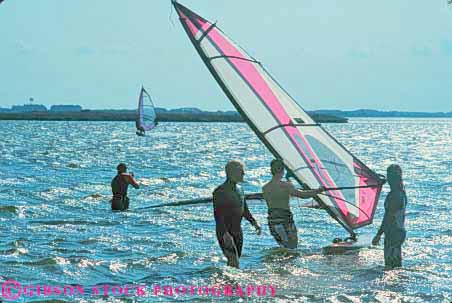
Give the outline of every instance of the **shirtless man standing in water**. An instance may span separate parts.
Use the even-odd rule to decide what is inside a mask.
[[[243,234],[241,226],[241,221],[244,216],[255,228],[258,235],[261,233],[261,228],[251,214],[248,208],[243,190],[238,184],[243,182],[244,174],[244,165],[239,161],[229,161],[225,168],[227,178],[225,182],[216,188],[213,193],[213,199],[214,213],[216,224],[216,235],[220,246],[224,254],[228,260],[227,265],[234,267],[239,268],[239,259],[241,255],[243,243]]]
[[[264,185],[262,189],[264,198],[267,203],[268,209],[268,224],[271,233],[280,246],[291,249],[297,248],[298,242],[297,228],[296,227],[293,220],[293,216],[289,204],[290,196],[293,196],[305,199],[314,197],[325,190],[323,187],[315,190],[297,190],[292,183],[288,182],[282,181],[284,174],[284,165],[282,160],[274,159],[271,163],[271,172],[273,176],[271,181]]]

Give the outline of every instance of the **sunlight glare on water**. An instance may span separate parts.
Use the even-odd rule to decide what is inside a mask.
[[[70,284],[90,286],[101,284],[192,285],[273,285],[276,289],[276,302],[452,302],[452,224],[450,218],[452,155],[452,119],[352,119],[348,124],[324,124],[326,129],[361,160],[377,172],[383,174],[390,163],[397,163],[402,166],[408,196],[407,223],[408,238],[403,248],[404,268],[391,271],[383,271],[383,247],[364,249],[358,254],[331,256],[323,255],[320,250],[334,238],[347,236],[345,231],[323,211],[297,207],[297,199],[292,206],[299,233],[300,248],[295,254],[278,249],[266,225],[266,208],[263,202],[250,203],[250,209],[263,227],[263,233],[259,238],[247,221],[243,223],[245,241],[240,270],[228,268],[216,242],[212,206],[206,205],[139,210],[152,205],[209,196],[213,189],[224,180],[224,164],[231,159],[240,159],[246,163],[245,192],[257,192],[270,177],[268,166],[272,156],[244,123],[162,123],[143,138],[136,137],[133,123],[120,122],[64,122],[0,121],[3,137],[0,143],[0,243],[1,281],[16,280],[24,284]],[[128,212],[112,213],[110,209],[110,183],[119,162],[125,162],[143,186],[138,190],[128,189],[132,207]],[[143,298],[129,298],[127,302],[140,301],[215,301],[215,298],[182,296],[169,298],[151,296]],[[359,230],[363,234],[374,234],[382,219],[384,198],[389,188],[385,186],[373,225]],[[117,298],[94,298],[78,297],[70,302],[119,302]],[[253,297],[242,301],[268,302],[269,298]],[[236,303],[237,298],[222,298]]]

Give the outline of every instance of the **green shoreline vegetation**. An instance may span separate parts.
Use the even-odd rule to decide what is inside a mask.
[[[136,110],[83,110],[76,112],[54,112],[50,111],[34,112],[0,112],[0,120],[25,120],[48,121],[135,121],[136,117]],[[157,110],[157,119],[161,122],[245,122],[237,112],[224,112],[220,111],[216,112],[196,111],[177,111]],[[312,118],[318,123],[346,123],[349,119],[342,117],[338,117],[333,115],[325,114],[310,113]]]
[[[47,110],[46,106],[38,105],[25,105],[10,109],[0,108],[0,120],[25,120],[48,121],[135,121],[136,117],[136,110],[82,110],[80,106],[56,106],[55,109]],[[411,118],[452,118],[452,112],[412,112],[390,111],[383,111],[364,109],[350,111],[332,110],[317,110],[308,112],[313,119],[318,123],[347,123],[349,118],[394,118],[398,117]],[[157,119],[161,122],[245,122],[237,111],[205,111],[195,108],[181,108],[168,110],[164,108],[156,108]],[[64,110],[72,107],[78,107],[78,110]]]

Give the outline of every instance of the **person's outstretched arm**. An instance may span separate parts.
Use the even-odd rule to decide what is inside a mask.
[[[139,185],[137,181],[135,179],[133,173],[128,174],[124,175],[127,176],[127,182],[131,185],[136,189],[139,189]]]
[[[288,182],[287,181],[287,185],[289,188],[289,192],[291,196],[293,196],[298,197],[303,199],[312,198],[324,191],[325,191],[324,187],[319,187],[318,189],[310,190],[300,190],[296,189],[294,185],[292,183]]]

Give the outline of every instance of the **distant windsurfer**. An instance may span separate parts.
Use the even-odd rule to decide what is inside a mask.
[[[158,123],[154,105],[151,97],[146,90],[142,86],[140,93],[138,102],[138,106],[136,120],[136,130],[137,128],[136,135],[139,136],[145,136],[146,131],[149,131],[156,127]]]
[[[137,135],[140,136],[145,136],[145,131],[142,129],[138,129],[136,132]]]
[[[141,127],[140,125],[139,127],[138,122],[136,122],[136,127],[137,129],[136,134],[139,136],[145,136],[146,131],[145,130],[142,125]],[[154,125],[151,129],[155,128],[158,125],[158,121],[156,121],[155,120]]]
[[[136,130],[136,135],[141,136],[145,136],[145,131],[143,127],[143,125],[142,127],[137,119],[136,123],[136,127],[137,131]]]
[[[392,164],[387,169],[387,180],[390,187],[390,191],[387,196],[384,203],[385,211],[382,223],[377,233],[372,242],[373,245],[378,245],[382,234],[384,233],[384,251],[385,267],[389,269],[403,266],[402,265],[402,256],[401,247],[406,238],[405,221],[405,213],[407,202],[407,198],[402,179],[402,171],[399,165]]]
[[[131,185],[138,190],[139,184],[134,178],[133,173],[127,173],[127,168],[124,163],[120,163],[117,167],[117,175],[112,179],[111,185],[113,197],[111,201],[111,206],[112,210],[121,210],[119,211],[127,210],[129,206],[129,199],[127,195],[128,186]]]
[[[261,228],[248,209],[243,189],[237,184],[243,182],[244,176],[244,165],[239,161],[234,160],[227,163],[225,167],[226,175],[226,181],[215,189],[213,193],[213,197],[214,215],[216,223],[216,235],[220,246],[224,254],[228,260],[227,265],[238,268],[239,266],[239,259],[241,255],[243,243],[243,234],[241,226],[241,222],[243,217],[249,221],[251,225],[255,227],[257,234],[261,234]]]
[[[313,190],[297,190],[291,182],[282,181],[285,172],[283,161],[278,159],[275,159],[271,161],[270,169],[271,167],[272,179],[268,183],[264,185],[262,189],[264,198],[268,207],[268,223],[271,234],[281,247],[292,249],[297,248],[298,244],[298,240],[297,229],[294,223],[293,216],[289,204],[290,196],[293,196],[305,199],[314,197],[325,190],[323,187]]]

